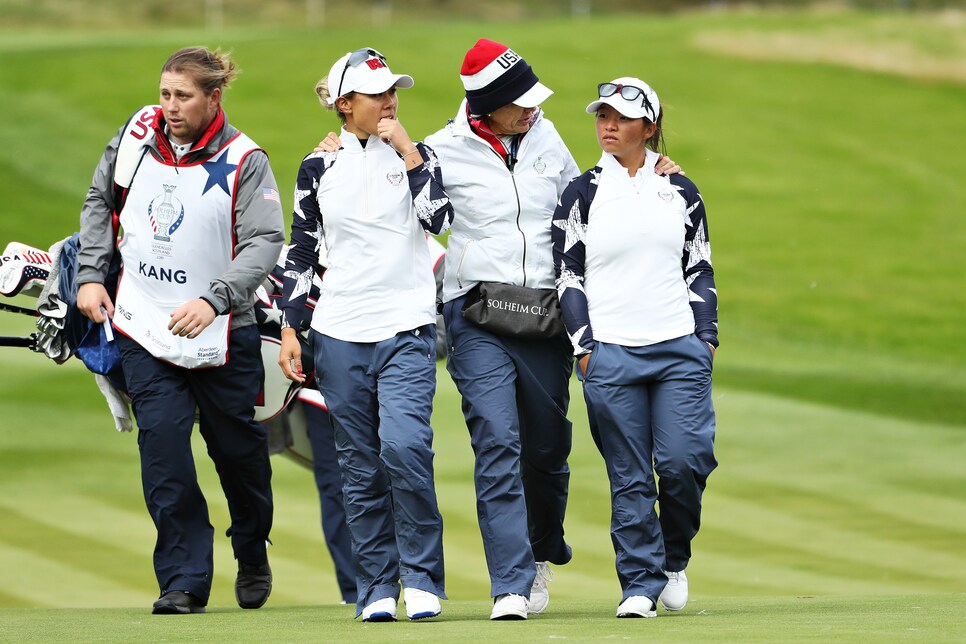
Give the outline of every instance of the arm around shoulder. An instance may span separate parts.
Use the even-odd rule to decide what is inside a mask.
[[[596,192],[593,170],[571,181],[565,190],[554,212],[551,230],[554,264],[556,275],[556,287],[566,329],[575,349],[575,355],[580,356],[593,350],[595,342],[589,316],[589,306],[584,288],[585,262],[585,241],[589,209]]]
[[[454,208],[444,187],[441,166],[433,149],[424,143],[417,143],[416,147],[425,162],[407,172],[414,205],[421,227],[436,236],[450,229],[454,215]]]

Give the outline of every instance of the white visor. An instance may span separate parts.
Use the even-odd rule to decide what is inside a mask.
[[[629,77],[621,77],[609,83],[601,83],[598,87],[598,99],[588,105],[586,109],[586,113],[593,114],[603,105],[609,105],[625,116],[631,118],[646,118],[653,123],[657,121],[661,111],[660,103],[656,92],[646,83],[640,79]]]
[[[333,65],[327,78],[330,95],[327,101],[329,105],[334,104],[337,98],[355,92],[366,94],[379,94],[393,87],[410,88],[415,84],[411,76],[403,74],[393,74],[387,65],[385,57],[376,50],[369,48],[363,48],[344,55]]]

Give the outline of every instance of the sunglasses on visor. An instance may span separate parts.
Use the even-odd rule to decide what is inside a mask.
[[[376,57],[384,63],[386,63],[386,58],[382,54],[375,50],[370,48],[361,48],[351,53],[343,69],[338,86],[338,93],[334,96],[338,97],[342,95],[342,88],[346,72],[350,67],[354,67],[367,60],[371,57]]]
[[[628,101],[635,101],[638,97],[642,97],[642,106],[654,117],[650,120],[656,120],[656,116],[654,108],[649,100],[645,91],[640,88],[634,86],[617,84],[608,82],[599,84],[598,89],[599,97],[604,98],[609,97],[617,93],[624,99]]]

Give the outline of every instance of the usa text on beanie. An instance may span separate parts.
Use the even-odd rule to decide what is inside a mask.
[[[505,45],[486,39],[481,39],[466,53],[461,70],[461,76],[470,110],[474,114],[486,114],[511,103],[527,108],[537,106],[553,93],[541,84],[532,69],[523,58]]]

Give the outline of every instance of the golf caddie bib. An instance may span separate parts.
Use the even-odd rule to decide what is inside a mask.
[[[239,134],[215,154],[204,161],[181,165],[168,165],[149,153],[144,155],[131,184],[120,218],[123,236],[118,246],[123,260],[123,271],[119,281],[113,323],[121,331],[157,358],[187,368],[212,367],[226,364],[230,315],[220,315],[195,338],[177,337],[168,328],[171,313],[185,302],[196,299],[208,291],[211,283],[222,275],[231,263],[234,252],[234,205],[239,166],[247,154],[260,148],[244,134]]]

